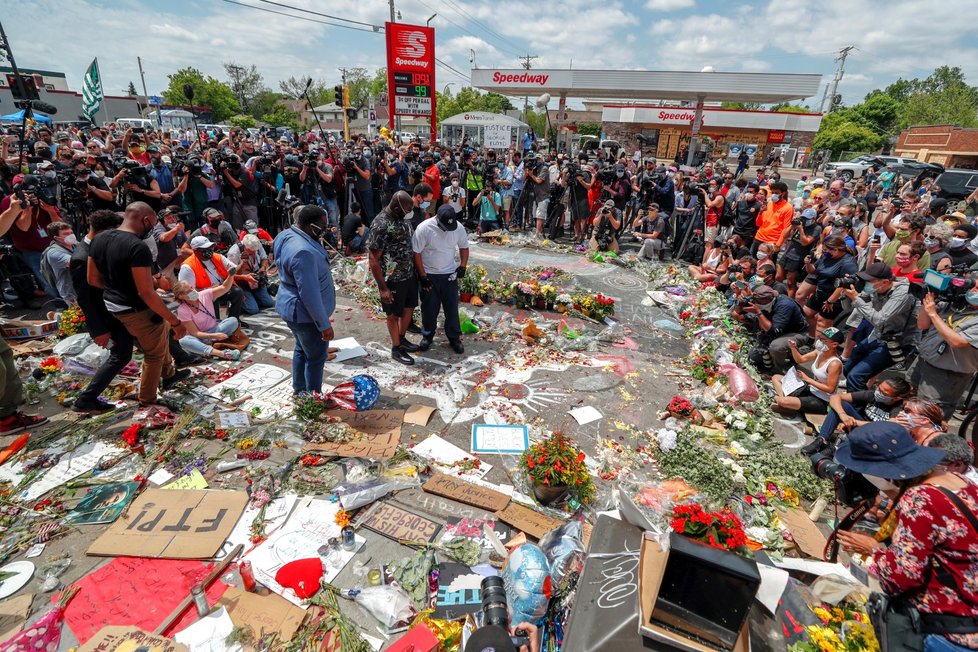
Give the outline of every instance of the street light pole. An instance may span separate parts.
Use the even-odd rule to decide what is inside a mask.
[[[435,13],[426,20],[426,26],[430,27],[430,24],[433,19],[439,14]]]

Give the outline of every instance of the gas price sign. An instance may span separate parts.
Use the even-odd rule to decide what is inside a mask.
[[[433,28],[399,23],[386,23],[388,86],[391,122],[393,126],[395,116],[416,116],[429,117],[434,121],[436,100],[435,95],[435,85],[434,32]],[[434,135],[436,125],[432,124],[431,134]]]

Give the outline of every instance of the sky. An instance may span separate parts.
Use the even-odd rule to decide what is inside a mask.
[[[821,73],[826,85],[836,70],[835,58],[842,47],[853,45],[839,89],[846,104],[858,103],[866,93],[900,78],[925,77],[940,65],[961,66],[970,84],[978,86],[978,33],[972,21],[978,13],[978,0],[939,0],[923,4],[916,0],[759,0],[752,2],[713,0],[562,0],[552,3],[517,0],[395,0],[400,22],[423,24],[431,17],[436,31],[437,87],[467,85],[472,56],[479,68],[517,68],[521,55],[534,55],[533,68],[700,70],[708,65],[719,71]],[[269,88],[277,91],[280,78],[309,76],[336,84],[342,67],[376,68],[384,65],[384,32],[372,30],[390,18],[388,0],[66,0],[4,1],[2,21],[19,66],[66,72],[70,89],[80,91],[84,70],[97,56],[106,94],[124,94],[130,80],[141,90],[136,58],[142,57],[148,93],[153,96],[167,87],[167,74],[189,65],[224,81],[223,61],[257,66]],[[360,23],[341,22],[295,10],[305,9]],[[820,94],[804,102],[817,109],[821,99]]]

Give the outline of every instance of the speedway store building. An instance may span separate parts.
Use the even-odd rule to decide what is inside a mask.
[[[654,147],[656,158],[673,159],[691,142],[693,151],[708,149],[712,158],[719,158],[746,148],[762,161],[774,147],[782,149],[784,164],[802,164],[821,121],[821,115],[724,110],[704,107],[707,102],[749,102],[765,104],[804,99],[818,95],[821,74],[746,73],[671,71],[548,69],[472,69],[471,73],[473,87],[514,97],[559,98],[557,128],[572,127],[566,107],[567,98],[598,98],[603,101],[602,117],[604,137],[619,141],[627,151],[642,149],[649,154]],[[689,107],[656,106],[662,102],[681,103]],[[641,133],[646,144],[642,146],[638,138]]]

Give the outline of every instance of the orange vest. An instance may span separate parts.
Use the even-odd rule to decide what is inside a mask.
[[[197,290],[206,289],[212,287],[212,283],[202,261],[196,255],[192,255],[183,263],[189,266],[194,272],[195,278],[195,287]],[[228,273],[223,263],[223,257],[215,253],[211,259],[216,270],[217,274],[222,281],[227,278]]]

